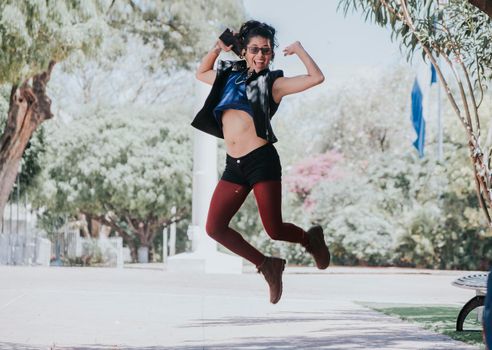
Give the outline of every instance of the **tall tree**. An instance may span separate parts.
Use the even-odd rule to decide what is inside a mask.
[[[481,128],[479,111],[487,81],[492,77],[492,49],[490,42],[492,35],[492,19],[477,7],[478,2],[462,0],[451,0],[443,6],[432,0],[341,0],[340,4],[346,13],[350,9],[362,11],[367,18],[382,26],[391,25],[392,37],[400,42],[402,49],[407,50],[407,59],[411,59],[415,51],[421,50],[422,56],[430,61],[435,68],[439,79],[442,84],[453,109],[466,131],[470,156],[473,166],[475,183],[479,202],[489,226],[492,227],[492,220],[489,211],[492,206],[492,173],[491,168],[492,138],[488,137],[485,141],[481,138]],[[444,68],[451,72],[451,77],[447,77],[443,72]],[[443,63],[439,62],[438,57],[442,57]]]
[[[9,0],[0,2],[0,84],[10,84],[9,104],[6,123],[0,141],[0,213],[2,213],[15,180],[23,153],[31,137],[40,124],[52,117],[51,102],[46,90],[55,64],[65,59],[73,53],[90,54],[94,52],[106,29],[105,14],[109,6],[109,1],[99,0],[76,1],[68,2],[60,0],[56,1],[20,1]]]
[[[75,57],[74,62],[84,61],[84,57],[97,55],[102,56],[98,50],[103,38],[115,34],[124,39],[128,36],[136,36],[153,47],[159,59],[150,61],[149,68],[164,67],[170,71],[179,68],[189,68],[214,40],[223,25],[239,24],[244,12],[240,1],[201,0],[183,1],[176,0],[140,1],[129,0],[39,1],[23,1],[8,0],[0,2],[0,84],[10,84],[8,117],[0,142],[0,213],[2,213],[16,177],[23,152],[34,131],[46,120],[52,118],[51,101],[46,92],[46,87],[56,63]]]
[[[191,149],[190,130],[183,127],[184,121],[175,121],[190,112],[189,107],[178,103],[158,108],[123,106],[116,108],[86,107],[84,113],[67,125],[50,128],[49,142],[50,146],[46,159],[42,184],[36,198],[37,204],[52,212],[74,216],[80,213],[112,228],[130,248],[134,257],[139,246],[152,247],[154,239],[161,229],[190,215],[191,198]],[[177,209],[173,215],[172,207]]]

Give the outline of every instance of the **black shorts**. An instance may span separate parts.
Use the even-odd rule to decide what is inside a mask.
[[[227,181],[242,185],[251,187],[256,183],[268,180],[281,180],[281,165],[279,156],[273,144],[268,143],[239,158],[235,158],[228,155],[226,157],[226,165],[221,180]]]

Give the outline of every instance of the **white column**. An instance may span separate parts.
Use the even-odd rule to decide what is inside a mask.
[[[194,128],[193,180],[193,208],[192,221],[193,225],[205,226],[210,199],[217,183],[217,138]],[[203,102],[207,96],[209,91],[208,85],[198,82],[196,88],[197,97],[199,101]]]
[[[162,260],[164,264],[167,262],[168,256],[168,237],[167,233],[168,229],[169,228],[165,227],[162,232],[163,240],[162,255]]]
[[[205,233],[205,227],[210,201],[217,182],[217,138],[194,128],[193,176],[192,201],[192,248],[193,252],[215,252],[217,249],[217,244]],[[197,106],[196,104],[195,113],[201,108],[210,90],[210,86],[198,81],[195,86]]]
[[[217,138],[195,129],[194,135],[192,201],[192,224],[188,231],[192,240],[192,253],[183,253],[168,258],[167,271],[198,271],[208,273],[242,273],[242,259],[232,255],[217,252],[217,243],[207,235],[205,228],[207,216],[211,198],[217,183]],[[202,106],[210,90],[210,86],[197,81],[195,90],[196,96],[196,102],[195,115]]]
[[[172,256],[176,254],[175,249],[176,251],[176,223],[174,223],[170,225],[169,245],[169,256]],[[176,209],[175,205],[172,209],[172,211],[173,217],[176,213]]]

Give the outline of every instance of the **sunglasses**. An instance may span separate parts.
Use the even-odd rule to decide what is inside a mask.
[[[272,54],[272,49],[269,47],[262,47],[262,48],[255,46],[249,46],[251,47],[247,47],[248,52],[255,55],[259,53],[261,51],[263,55],[268,55]]]

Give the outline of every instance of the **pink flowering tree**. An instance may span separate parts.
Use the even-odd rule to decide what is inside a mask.
[[[284,181],[289,191],[295,193],[303,204],[305,209],[310,210],[316,205],[315,200],[312,198],[311,193],[314,187],[319,183],[325,181],[333,181],[343,177],[343,171],[337,166],[343,159],[343,155],[333,150],[330,150],[322,154],[319,154],[306,158],[292,166],[292,168],[289,172]]]

